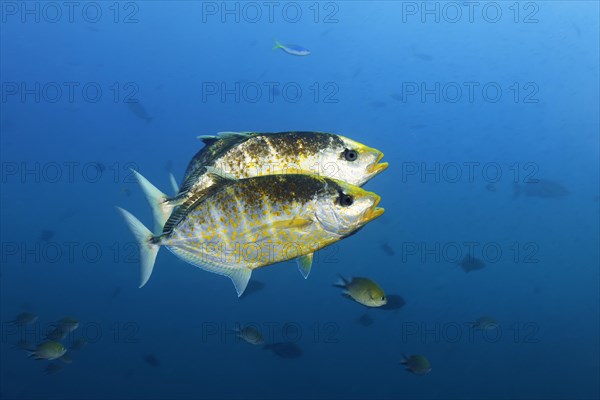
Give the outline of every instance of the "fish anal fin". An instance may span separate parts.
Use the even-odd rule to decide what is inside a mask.
[[[298,266],[299,270],[304,278],[307,279],[310,273],[312,264],[313,262],[313,257],[314,253],[311,253],[297,258]]]
[[[237,268],[230,271],[227,275],[232,281],[239,297],[243,294],[246,288],[251,277],[252,270],[249,268],[243,267],[241,268]]]

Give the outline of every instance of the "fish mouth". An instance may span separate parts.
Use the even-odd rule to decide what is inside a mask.
[[[377,196],[372,207],[367,210],[363,215],[362,220],[363,224],[371,221],[377,218],[383,214],[385,210],[384,208],[378,207],[377,206],[381,200],[380,196]]]
[[[387,169],[389,165],[388,162],[380,163],[379,162],[384,156],[384,154],[380,152],[374,164],[368,167],[368,172],[374,176],[380,173],[386,169]]]

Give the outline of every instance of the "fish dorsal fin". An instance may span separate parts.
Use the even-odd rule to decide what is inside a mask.
[[[207,146],[211,145],[218,141],[231,141],[244,140],[251,136],[252,136],[252,132],[218,132],[217,135],[201,135],[196,137],[203,142]]]
[[[218,136],[210,135],[201,135],[196,137],[200,140],[207,146],[214,144],[217,140],[218,142],[219,138]]]
[[[253,132],[237,132],[228,131],[224,132],[218,132],[217,136],[221,139],[234,138],[246,138],[251,136]]]
[[[201,190],[189,191],[183,192],[171,200],[177,202],[183,200],[171,215],[165,224],[162,232],[170,232],[176,224],[186,215],[189,210],[194,208],[197,204],[205,198],[221,190],[225,187],[237,181],[230,178],[224,173],[217,169],[210,167],[204,167],[200,169],[205,170],[205,173],[211,175],[213,182],[211,185]]]
[[[313,260],[313,257],[314,253],[311,253],[297,258],[298,266],[299,270],[304,278],[307,279],[310,273]]]

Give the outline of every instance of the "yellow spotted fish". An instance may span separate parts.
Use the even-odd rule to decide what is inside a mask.
[[[269,175],[237,180],[211,172],[209,177],[217,183],[204,191],[198,192],[174,212],[166,223],[162,234],[154,235],[128,211],[118,208],[139,242],[140,247],[141,277],[140,287],[146,284],[151,275],[158,250],[163,245],[184,261],[208,271],[229,277],[233,282],[239,297],[243,293],[254,269],[292,259],[298,259],[300,270],[305,278],[309,275],[314,252],[354,233],[369,222],[383,214],[384,209],[377,207],[380,197],[359,187],[340,181],[309,174]]]
[[[343,181],[355,185],[361,186],[388,167],[388,163],[379,163],[383,156],[382,152],[340,135],[320,132],[239,133],[233,132],[224,132],[216,136],[199,136],[206,145],[191,160],[186,170],[183,183],[174,197],[169,197],[155,187],[139,173],[134,171],[153,211],[155,222],[155,233],[159,233],[175,207],[185,203],[195,192],[203,190],[215,184],[213,177],[210,172],[216,169],[234,179],[248,178],[265,175],[286,174],[313,174]]]

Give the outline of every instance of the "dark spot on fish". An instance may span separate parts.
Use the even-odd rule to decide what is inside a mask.
[[[281,358],[300,358],[303,354],[303,350],[296,344],[292,342],[276,342],[278,343],[268,344],[263,348],[271,351],[275,354]]]
[[[403,308],[406,303],[402,296],[392,294],[386,296],[387,298],[387,302],[384,306],[378,307],[378,309],[385,310],[397,310]]]
[[[135,100],[137,101],[131,101],[127,102],[130,111],[137,117],[144,120],[148,123],[152,121],[153,117],[149,116],[145,108],[139,100]]]
[[[485,186],[485,189],[490,192],[496,192],[496,186],[492,183],[490,183]]]
[[[370,326],[374,323],[374,319],[367,314],[366,313],[362,315],[361,316],[357,321],[360,325],[365,326],[365,327]]]
[[[55,232],[51,230],[42,230],[41,235],[40,233],[39,241],[48,242],[55,236]]]
[[[394,256],[395,254],[394,250],[392,248],[388,243],[383,243],[385,244],[381,245],[382,250],[389,256]]]
[[[160,363],[156,356],[155,356],[152,354],[147,354],[143,356],[143,361],[149,365],[156,367],[160,365]]]
[[[467,255],[463,257],[463,259],[457,264],[466,272],[467,272],[484,269],[483,268],[487,265],[483,261],[470,255]]]
[[[244,298],[251,294],[259,292],[264,289],[265,285],[263,282],[255,280],[251,280],[248,284],[245,291],[244,292],[240,298]]]

